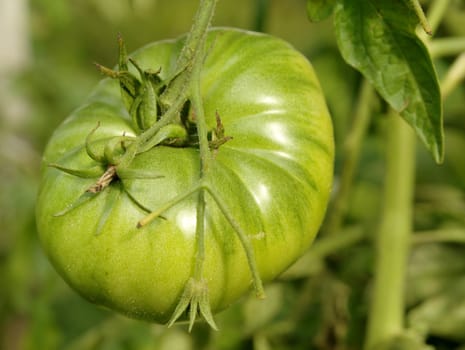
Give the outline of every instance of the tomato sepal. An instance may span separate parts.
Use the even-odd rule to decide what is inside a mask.
[[[180,300],[175,309],[170,320],[169,320],[166,327],[170,327],[174,324],[187,312],[189,320],[189,331],[190,333],[196,320],[198,313],[205,320],[212,329],[218,330],[217,326],[212,313],[209,298],[209,294],[207,282],[204,279],[198,280],[191,278],[187,282]]]

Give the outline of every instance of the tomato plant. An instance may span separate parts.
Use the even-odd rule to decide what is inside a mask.
[[[310,245],[323,219],[332,181],[334,149],[331,121],[317,79],[309,62],[287,43],[272,36],[233,29],[209,29],[205,38],[206,58],[198,71],[200,100],[206,120],[201,120],[202,110],[195,108],[195,92],[183,100],[171,99],[172,86],[185,84],[183,74],[192,67],[178,68],[189,41],[186,37],[149,44],[126,57],[124,45],[120,38],[120,62],[118,72],[99,66],[102,72],[116,79],[106,78],[96,88],[87,101],[60,125],[48,143],[43,159],[42,180],[37,209],[37,221],[41,241],[56,269],[73,288],[90,301],[114,309],[132,317],[159,322],[175,321],[190,306],[191,324],[198,310],[214,326],[210,313],[226,308],[248,291],[252,283],[259,296],[263,295],[261,283],[273,279],[298,258]],[[176,104],[175,123],[160,124]]]

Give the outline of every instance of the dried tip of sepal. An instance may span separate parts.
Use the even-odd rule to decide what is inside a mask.
[[[116,79],[117,78],[119,78],[120,74],[120,72],[114,70],[104,66],[96,62],[93,62],[94,66],[98,69],[100,73],[108,77]]]

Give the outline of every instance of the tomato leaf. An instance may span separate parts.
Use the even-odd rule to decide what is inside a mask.
[[[415,31],[418,21],[416,14],[411,7],[402,0],[340,0],[335,10],[335,27],[338,44],[343,57],[347,62],[358,70],[371,82],[378,92],[392,108],[396,110],[414,129],[418,137],[422,140],[437,162],[441,162],[443,157],[443,136],[441,95],[437,76],[430,56],[424,44],[416,35]]]
[[[308,17],[311,22],[316,22],[324,20],[332,14],[336,4],[336,0],[307,0],[307,13]]]

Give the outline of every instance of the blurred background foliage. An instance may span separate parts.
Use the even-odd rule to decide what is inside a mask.
[[[51,267],[40,248],[35,229],[34,205],[38,184],[41,153],[54,128],[81,102],[101,76],[92,65],[94,61],[110,66],[117,62],[116,36],[122,32],[130,51],[148,42],[177,36],[189,30],[198,1],[186,0],[0,0],[0,223],[0,349],[178,349],[361,349],[365,330],[374,255],[371,237],[378,224],[384,167],[383,115],[387,108],[380,102],[372,108],[374,112],[363,146],[351,193],[350,204],[337,239],[325,241],[324,229],[312,250],[275,282],[267,286],[267,300],[258,301],[251,295],[217,316],[220,331],[215,333],[200,323],[190,335],[183,324],[170,328],[127,319],[86,302],[68,287]],[[444,165],[436,166],[422,145],[418,144],[414,234],[406,295],[409,327],[437,349],[465,349],[465,94],[463,83],[445,100],[446,154]],[[336,47],[330,19],[317,24],[310,24],[305,13],[306,0],[221,0],[218,5],[214,24],[268,32],[287,40],[311,59],[320,78],[334,120],[337,150],[336,185],[344,154],[344,143],[352,122],[361,76],[343,63]],[[437,36],[465,36],[465,3],[455,0],[451,4]],[[443,57],[435,62],[441,76],[451,64],[453,57]],[[430,1],[422,1],[427,8]]]

